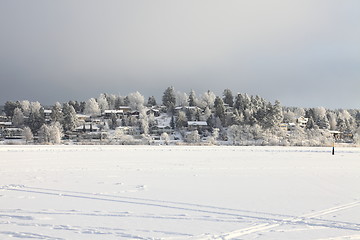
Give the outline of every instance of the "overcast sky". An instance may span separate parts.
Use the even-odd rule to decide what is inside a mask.
[[[278,99],[285,106],[344,108],[360,108],[360,0],[354,0],[195,0],[96,0],[31,0],[0,0],[0,105],[7,100],[37,100],[44,104],[52,104],[57,101],[82,100],[97,96],[101,93],[110,93],[124,95],[138,91],[146,97],[154,95],[160,103],[162,94],[168,86],[173,86],[176,90],[188,93],[193,88],[198,95],[210,89],[220,96],[225,88],[230,88],[235,96],[237,92],[261,96],[271,101]]]

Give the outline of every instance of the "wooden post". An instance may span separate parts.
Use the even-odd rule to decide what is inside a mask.
[[[334,155],[335,151],[335,141],[334,139],[332,150],[332,155]]]

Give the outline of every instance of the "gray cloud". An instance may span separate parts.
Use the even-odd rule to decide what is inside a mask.
[[[0,91],[0,101],[23,99],[37,100],[50,104],[58,100],[63,101],[74,99],[84,100],[103,92],[125,95],[137,90],[146,95],[155,95],[159,98],[166,87],[172,85],[178,90],[188,92],[193,89],[200,93],[209,89],[220,95],[224,88],[230,88],[235,92],[246,92],[260,95],[270,100],[279,99],[284,105],[359,108],[360,97],[357,92],[360,73],[360,32],[358,26],[360,19],[360,2],[355,0],[340,1],[336,0],[296,1],[277,0],[269,1],[217,1],[213,0],[185,1],[129,1],[42,1],[38,0],[28,1],[0,1],[0,26],[1,30],[0,55],[0,77],[2,84]]]

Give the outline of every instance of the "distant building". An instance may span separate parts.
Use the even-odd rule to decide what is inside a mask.
[[[197,130],[207,130],[209,127],[206,121],[189,121],[187,122],[188,126],[188,130],[190,131]]]
[[[75,131],[78,132],[98,132],[100,129],[95,125],[91,123],[84,123],[83,125],[76,128]]]
[[[305,128],[309,120],[309,119],[302,116],[301,118],[300,116],[297,120],[298,125],[303,128]]]
[[[124,114],[124,110],[104,110],[104,113],[103,111],[102,116],[104,116],[106,118],[110,118],[114,115],[118,118],[122,117]]]

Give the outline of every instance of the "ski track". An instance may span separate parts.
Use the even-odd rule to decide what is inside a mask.
[[[360,231],[360,224],[355,223],[351,223],[332,221],[326,221],[331,224],[320,223],[325,221],[321,219],[316,219],[316,217],[320,217],[332,213],[337,212],[351,208],[356,207],[360,205],[360,201],[353,202],[326,209],[314,212],[308,214],[304,214],[298,217],[289,219],[283,219],[280,223],[270,224],[269,223],[261,224],[251,227],[242,229],[227,233],[223,234],[220,236],[212,236],[211,240],[212,239],[224,239],[222,240],[236,239],[240,237],[254,233],[261,232],[267,230],[272,229],[285,224],[298,225],[321,226],[321,227],[336,228],[345,229],[349,230]],[[191,238],[194,239],[203,239],[200,237],[198,238]],[[348,227],[352,224],[354,228]]]
[[[224,240],[237,239],[243,236],[255,233],[262,232],[284,225],[302,225],[316,227],[333,228],[356,231],[360,231],[360,224],[356,223],[336,221],[320,219],[318,217],[356,207],[360,205],[360,201],[356,201],[349,203],[298,216],[294,216],[270,213],[243,210],[196,204],[149,199],[126,197],[115,195],[92,193],[33,187],[12,184],[0,187],[3,190],[49,195],[56,197],[61,197],[78,198],[99,201],[115,202],[125,204],[143,205],[153,207],[174,209],[184,211],[210,214],[217,215],[216,219],[208,216],[197,217],[197,220],[208,221],[219,221],[242,222],[246,221],[257,225],[217,235],[204,234],[197,236],[189,236],[188,234],[180,233],[156,231],[165,234],[187,237],[186,239],[219,239]],[[33,216],[22,216],[14,215],[14,213],[28,214],[32,215],[37,214],[44,214],[48,215],[55,214],[76,215],[117,217],[158,218],[174,219],[194,220],[194,217],[184,215],[172,216],[139,215],[135,216],[128,212],[112,213],[86,213],[74,211],[50,212],[27,212],[19,210],[0,210],[0,219],[34,220]],[[28,223],[28,224],[5,221],[1,222],[0,224],[9,224],[46,227],[50,227],[57,230],[66,230],[84,234],[110,234],[119,237],[129,237],[133,239],[149,239],[126,234],[124,229],[98,228],[83,228],[78,226],[74,226],[34,224]],[[52,237],[31,235],[30,233],[22,233],[0,232],[0,234],[21,238],[49,239],[54,240],[61,239]]]

